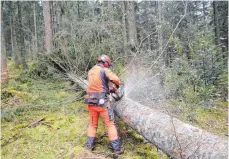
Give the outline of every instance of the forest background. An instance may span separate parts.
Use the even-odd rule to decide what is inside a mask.
[[[59,148],[63,153],[73,145],[75,135],[82,134],[80,130],[71,133],[78,118],[74,116],[79,112],[86,117],[82,104],[84,91],[80,89],[76,83],[79,78],[87,79],[87,72],[96,62],[97,57],[102,54],[107,54],[114,60],[112,69],[122,80],[125,85],[125,93],[127,97],[147,106],[163,111],[169,112],[182,120],[224,137],[228,135],[228,67],[228,1],[222,1],[95,1],[1,1],[1,8],[1,103],[2,111],[1,117],[2,125],[2,136],[1,141],[2,155],[9,158],[13,155],[24,156],[29,149],[26,145],[24,150],[8,151],[16,145],[24,144],[24,140],[30,135],[35,133],[33,129],[28,129],[30,123],[38,120],[41,115],[45,119],[46,127],[50,126],[55,128],[55,124],[69,130],[70,136],[63,149]],[[50,155],[56,155],[58,150],[53,150],[50,145]],[[34,127],[45,134],[48,131],[44,128]],[[45,145],[47,141],[42,140],[42,148],[46,149]],[[37,134],[33,139],[37,141],[41,137]],[[69,120],[73,121],[71,127],[67,124]],[[64,112],[65,116],[58,114],[60,110]],[[35,152],[29,155],[38,155]],[[150,155],[159,155],[154,153]]]

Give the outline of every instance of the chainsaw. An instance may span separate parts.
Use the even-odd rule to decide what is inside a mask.
[[[118,101],[119,100],[123,97],[124,93],[124,84],[122,84],[118,87],[115,85],[113,86],[110,92],[110,98],[111,106],[110,106],[107,108],[108,110],[109,119],[111,120],[115,120],[115,114],[113,109],[114,109],[112,105],[114,104],[114,101]]]
[[[121,99],[124,95],[124,84],[122,84],[117,88],[118,87],[114,85],[112,91],[111,90],[111,95],[115,101],[117,101]]]

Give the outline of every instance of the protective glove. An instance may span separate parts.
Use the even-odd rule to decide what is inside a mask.
[[[117,91],[118,87],[114,85],[111,89],[110,87],[110,93],[115,93]]]
[[[113,88],[113,86],[110,90],[110,93],[115,93],[116,89]]]

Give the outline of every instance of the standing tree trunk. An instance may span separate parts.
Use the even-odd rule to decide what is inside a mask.
[[[127,13],[128,29],[128,42],[131,47],[133,50],[136,49],[137,41],[137,35],[136,24],[135,13],[136,15],[134,5],[135,2],[133,1],[128,1],[126,2],[127,4]]]
[[[161,26],[159,30],[158,28],[158,42],[159,46],[157,47],[159,47],[159,51],[158,56],[162,51],[163,50],[162,47],[163,42],[162,33],[162,28]],[[161,23],[162,23],[162,4],[160,3],[164,3],[158,0],[157,3],[158,7],[157,5],[158,9],[158,21]],[[159,24],[161,25],[163,24]]]
[[[17,39],[16,40],[17,36],[16,33],[15,28],[11,28],[13,29],[12,32],[12,38],[11,36],[14,46],[14,50],[13,54],[14,52],[14,57],[15,67],[17,67],[18,69],[19,65],[19,57],[18,52],[19,54],[18,50],[18,46]]]
[[[219,4],[215,1],[213,1],[214,18],[214,22],[215,36],[215,45],[216,43],[217,47],[220,47],[220,40],[219,25],[219,18],[218,7],[217,9],[218,5],[216,4]],[[219,51],[217,51],[216,60],[219,61],[221,57],[219,54]]]
[[[219,6],[216,4],[219,4],[215,1],[213,1],[214,18],[214,22],[215,36],[215,43],[218,48],[220,47],[220,40],[219,25],[219,15],[217,6]],[[221,57],[219,51],[218,50],[216,56],[216,61],[221,61],[219,60],[223,57]]]
[[[123,1],[122,4],[122,18],[123,32],[123,36],[124,44],[123,42],[124,46],[124,54],[126,60],[127,58],[127,53],[126,48],[127,44],[127,40],[126,25],[126,12],[125,5],[125,1]]]
[[[80,1],[77,1],[77,8],[78,18],[81,19],[80,8]]]
[[[33,50],[36,55],[37,53],[38,46],[37,35],[37,29],[36,16],[36,2],[37,4],[36,0],[33,5],[34,19],[34,36],[35,34],[34,41],[35,45],[34,50]]]
[[[148,34],[150,34],[150,30],[151,32],[150,27],[150,23],[149,16],[150,12],[149,11],[152,6],[151,5],[151,1],[147,1],[149,2],[146,2],[148,7],[147,7],[146,11],[145,15],[146,14],[147,29]],[[148,44],[147,47],[148,51],[151,51],[151,34],[147,39]]]
[[[24,69],[28,68],[27,67],[25,56],[25,50],[24,35],[22,25],[22,20],[21,9],[21,5],[19,1],[18,3],[18,18],[19,26],[19,30],[18,37],[19,35],[18,39],[20,43],[20,52],[22,63],[23,70]]]
[[[4,28],[3,13],[3,9],[1,11],[1,38],[2,36],[1,41],[1,81],[2,83],[7,81],[8,80],[7,67],[7,57],[5,39]],[[4,2],[1,2],[1,7],[3,8]]]
[[[161,26],[160,28],[158,31],[158,39],[159,49],[159,53],[158,55],[162,54],[163,56],[164,61],[164,65],[167,66],[169,65],[169,48],[168,48],[164,50],[163,49],[163,31]],[[158,14],[159,22],[162,23],[163,23],[163,14],[162,12],[164,8],[163,5],[164,2],[162,1],[158,1]],[[164,24],[159,24],[162,26]]]
[[[14,59],[14,64],[17,68],[19,65],[18,56],[18,52],[16,43],[15,32],[15,27],[14,27],[15,25],[14,20],[15,22],[14,17],[14,10],[15,12],[14,7],[14,3],[10,3],[10,11],[11,9],[10,14],[10,24],[11,38],[11,42],[12,52]]]
[[[51,21],[50,10],[49,1],[43,1],[43,14],[44,18],[45,30],[45,48],[48,53],[50,53],[52,49],[52,36]]]
[[[7,59],[6,50],[5,45],[6,47],[5,42],[5,38],[2,38],[1,43],[1,55],[2,53],[1,58],[1,82],[3,83],[7,81],[8,80],[7,67]],[[0,36],[4,37],[3,33],[1,33],[2,35]],[[3,32],[2,30],[1,32]]]
[[[50,3],[52,4],[50,8],[51,15],[53,16],[51,16],[52,22],[51,20],[52,32],[52,36],[54,36],[60,29],[61,16],[61,2],[54,2]],[[53,47],[56,48],[58,47],[58,43],[55,41],[53,41]]]
[[[215,1],[213,1],[214,16],[214,20],[215,34],[215,42],[218,47],[220,43],[219,25],[218,14],[217,2]]]
[[[13,26],[14,26],[13,17],[11,14],[10,18],[10,22],[11,36],[11,42],[12,52],[14,59],[14,63],[17,68],[19,65],[18,57],[18,53],[16,47],[17,47],[16,44],[15,35],[16,37],[15,32]]]
[[[114,17],[113,16],[113,10],[112,1],[107,1],[108,9],[108,14],[109,18],[108,19],[112,21],[113,21]]]

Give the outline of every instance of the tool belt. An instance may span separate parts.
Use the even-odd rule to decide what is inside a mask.
[[[109,100],[106,93],[95,92],[91,93],[92,92],[88,93],[87,94],[85,97],[85,103],[89,105],[90,106],[102,106],[102,107],[106,106],[106,105]]]
[[[96,106],[107,107],[108,112],[109,120],[115,120],[115,117],[113,109],[110,107],[109,98],[108,98],[106,93],[100,93],[96,92],[94,93],[87,93],[87,95],[85,97],[85,103],[89,105],[87,106]]]

